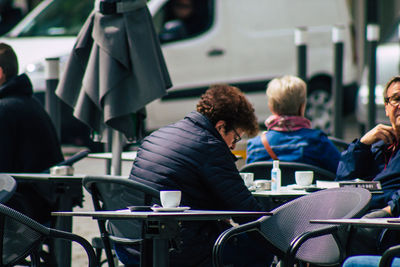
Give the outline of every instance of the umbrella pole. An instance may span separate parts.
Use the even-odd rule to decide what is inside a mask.
[[[113,133],[113,129],[109,127],[108,126],[106,131],[107,133],[107,140],[105,144],[104,142],[104,146],[105,152],[111,152],[112,154],[112,147]],[[111,159],[107,159],[106,162],[106,174],[110,175],[111,174],[112,156]]]
[[[112,159],[111,174],[114,175],[121,175],[121,158],[123,143],[123,137],[122,133],[118,132],[119,131],[112,130]]]

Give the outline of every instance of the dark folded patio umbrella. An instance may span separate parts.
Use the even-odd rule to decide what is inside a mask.
[[[96,1],[95,9],[89,16],[79,34],[75,45],[67,63],[66,67],[55,94],[74,109],[74,116],[90,126],[95,132],[102,134],[107,125],[125,135],[128,140],[134,140],[137,136],[137,122],[144,116],[140,116],[146,104],[166,94],[166,89],[172,86],[156,33],[145,0],[134,0],[104,1]]]

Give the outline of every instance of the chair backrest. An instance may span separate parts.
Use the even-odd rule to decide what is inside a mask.
[[[281,185],[284,186],[295,183],[295,171],[314,171],[314,182],[316,179],[323,180],[334,180],[336,176],[331,172],[316,166],[308,164],[295,162],[288,162],[280,161],[279,166],[281,170]],[[244,165],[240,170],[240,172],[250,172],[254,173],[254,179],[270,179],[271,175],[271,171],[273,162],[271,161],[261,161],[259,162],[255,162]]]
[[[0,174],[0,203],[6,203],[11,197],[14,193],[16,189],[16,183],[15,179],[11,176],[7,174]]]
[[[358,217],[364,214],[368,207],[371,198],[371,194],[367,189],[346,187],[323,190],[293,200],[273,210],[273,216],[262,218],[261,229],[266,239],[282,252],[286,253],[292,241],[301,234],[326,227],[328,225],[313,224],[308,221],[315,219],[354,218]],[[330,265],[340,263],[341,259],[340,248],[332,235],[326,235],[319,237],[307,240],[300,248],[296,255],[296,258],[311,263],[323,265]],[[344,229],[339,234],[340,239],[347,240],[347,235]]]
[[[96,210],[112,210],[125,209],[129,206],[148,206],[155,203],[159,204],[159,191],[141,183],[129,179],[126,177],[106,175],[102,176],[88,176],[84,178],[82,182],[84,186],[92,196],[94,206]],[[141,236],[142,225],[140,221],[120,220],[109,220],[109,225],[114,235],[126,238],[140,238]]]
[[[85,250],[88,256],[89,264],[90,267],[98,266],[97,260],[93,248],[87,240],[77,235],[70,233],[46,227],[19,212],[0,203],[0,266],[9,266],[20,265],[27,256],[31,256],[32,266],[40,266],[40,259],[39,250],[46,239],[55,239],[59,238],[65,240],[73,241],[79,243]]]
[[[341,152],[345,150],[347,150],[347,149],[349,145],[350,144],[342,139],[337,138],[332,136],[329,136],[328,139],[335,145],[337,149]]]
[[[65,160],[57,164],[56,166],[62,166],[64,165],[71,166],[82,159],[86,157],[87,157],[90,152],[90,150],[89,149],[85,149],[83,150],[78,152],[71,156]]]

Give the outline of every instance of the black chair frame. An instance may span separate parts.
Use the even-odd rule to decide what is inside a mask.
[[[328,136],[328,138],[337,148],[340,152],[345,151],[343,150],[347,150],[347,149],[349,145],[350,144],[342,139],[336,137],[330,136]]]
[[[75,234],[46,227],[21,213],[2,204],[0,204],[0,249],[1,255],[0,262],[0,266],[13,266],[23,261],[26,257],[30,256],[31,260],[31,266],[41,266],[39,252],[44,241],[48,239],[63,239],[80,244],[84,249],[88,257],[89,267],[94,267],[98,265],[94,250],[88,241],[82,237]],[[10,255],[5,255],[5,249],[7,245],[4,240],[8,239],[4,237],[7,233],[6,228],[6,220],[9,219],[19,223],[25,227],[38,235],[38,238],[31,243],[28,248],[19,255],[14,257],[11,262],[4,263],[4,260]],[[15,236],[11,236],[14,238],[18,238],[19,233],[15,233]]]
[[[141,183],[131,180],[126,177],[107,175],[102,176],[88,176],[84,178],[82,182],[87,191],[91,194],[94,207],[96,211],[109,210],[113,210],[125,208],[130,205],[144,205],[151,206],[154,199],[159,199],[159,191]],[[121,236],[117,236],[111,233],[109,227],[106,225],[111,221],[103,220],[98,220],[98,225],[102,241],[107,258],[108,263],[110,267],[114,267],[114,256],[112,250],[112,244],[115,243],[127,245],[140,244],[142,251],[142,256],[145,256],[146,245],[142,243],[141,235],[136,238],[125,238]],[[112,185],[112,184],[121,186],[128,190],[139,191],[144,194],[144,199],[142,199],[142,203],[120,203],[118,207],[111,206],[106,198],[102,197],[102,193],[98,185],[99,183]],[[101,250],[97,254],[99,258]],[[146,260],[142,258],[141,260]]]
[[[391,247],[384,252],[381,259],[379,263],[379,267],[387,267],[391,266],[393,261],[395,257],[399,257],[400,255],[400,245],[395,246]]]

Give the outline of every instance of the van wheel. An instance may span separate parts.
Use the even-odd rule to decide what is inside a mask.
[[[307,99],[306,117],[310,119],[312,123],[312,127],[323,131],[327,134],[330,134],[333,130],[331,120],[333,112],[333,101],[329,82],[324,80],[317,81],[311,81],[309,85],[309,93]]]

